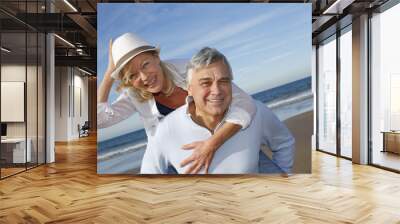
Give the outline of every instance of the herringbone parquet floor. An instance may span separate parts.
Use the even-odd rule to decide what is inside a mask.
[[[288,178],[277,176],[223,176],[201,177],[170,177],[101,176],[96,175],[96,141],[93,136],[80,141],[56,145],[56,163],[39,167],[24,173],[0,181],[0,223],[152,223],[374,223],[400,223],[400,175],[368,166],[351,165],[351,162],[318,152],[313,153],[313,173],[309,175],[295,175]]]

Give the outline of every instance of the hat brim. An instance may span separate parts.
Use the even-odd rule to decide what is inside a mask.
[[[116,80],[120,80],[119,75],[120,72],[129,61],[138,55],[145,52],[151,51],[155,51],[159,53],[160,52],[160,48],[158,47],[154,47],[152,48],[144,49],[142,50],[133,52],[132,55],[128,56],[129,55],[128,53],[126,57],[120,64],[116,66],[115,70],[111,73],[111,77]]]

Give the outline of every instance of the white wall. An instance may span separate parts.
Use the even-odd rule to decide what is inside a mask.
[[[67,141],[79,138],[78,128],[78,124],[82,126],[88,119],[88,78],[83,76],[83,73],[76,69],[71,67],[56,67],[56,96],[55,102],[56,132],[55,141]],[[81,114],[79,108],[79,107],[81,107]]]
[[[75,112],[75,117],[73,126],[74,127],[75,136],[78,136],[78,128],[77,130],[78,123],[81,127],[85,122],[86,121],[88,121],[88,108],[89,104],[88,99],[88,78],[87,76],[83,76],[84,74],[77,70],[74,71],[78,71],[78,76],[76,72],[75,73],[75,80],[74,84],[76,88],[74,89],[80,88],[80,105],[81,113],[78,111]],[[75,100],[78,100],[76,96],[75,95]],[[75,94],[77,94],[76,91]]]
[[[20,82],[26,82],[25,78],[27,71],[29,76],[31,74],[36,74],[36,66],[28,66],[17,64],[3,64],[1,67],[1,81]],[[8,125],[7,130],[7,135],[10,137],[25,137],[25,130],[26,122],[7,122]],[[27,109],[27,110],[28,130],[28,137],[31,132],[32,128],[36,131],[36,113],[32,113],[37,110],[31,108]],[[30,106],[36,108],[36,88],[27,88],[27,106]],[[29,85],[36,86],[36,80],[28,80]],[[2,108],[2,110],[7,110],[10,108]],[[30,105],[33,101],[33,105]]]
[[[20,81],[25,82],[25,73],[26,75],[25,67],[25,63],[24,65],[20,65],[14,64],[15,65],[10,64],[1,66],[1,80],[4,81]],[[29,70],[29,65],[28,68]]]
[[[55,141],[68,141],[68,125],[67,123],[69,114],[68,111],[69,104],[68,103],[69,98],[68,94],[69,90],[68,89],[69,84],[68,67],[56,67],[55,70]]]
[[[30,146],[32,153],[32,161],[36,162],[37,154],[38,153],[39,163],[44,163],[44,153],[45,148],[44,135],[45,134],[44,127],[45,124],[43,111],[44,107],[44,99],[45,99],[43,86],[44,86],[43,80],[44,76],[42,72],[41,66],[36,66],[21,64],[3,64],[1,67],[2,77],[2,81],[19,82],[23,82],[26,84],[26,107],[25,104],[25,100],[23,100],[21,109],[18,109],[10,107],[1,107],[2,112],[11,113],[16,113],[11,110],[19,110],[23,117],[26,111],[26,121],[24,117],[21,122],[7,122],[7,137],[14,138],[12,137],[23,138],[26,136],[32,141]],[[24,91],[23,89],[18,92],[23,95]],[[2,99],[4,97],[8,98],[7,95],[2,95]],[[27,76],[27,81],[24,80]]]

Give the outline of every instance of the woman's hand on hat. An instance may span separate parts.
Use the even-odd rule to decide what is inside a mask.
[[[189,168],[185,169],[185,174],[197,174],[204,166],[205,168],[205,172],[207,175],[208,171],[208,170],[217,148],[211,139],[203,141],[199,141],[184,145],[181,149],[188,150],[193,150],[193,154],[181,162],[181,167],[183,167],[190,164]]]
[[[112,53],[112,39],[110,39],[109,43],[109,47],[108,51],[109,51],[108,61],[107,74],[111,75],[111,74],[115,69],[116,67],[113,60]]]

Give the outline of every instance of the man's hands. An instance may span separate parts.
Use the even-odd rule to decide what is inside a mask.
[[[210,139],[203,141],[199,141],[184,145],[181,149],[188,150],[193,150],[193,154],[181,162],[181,167],[183,167],[189,164],[190,164],[189,168],[185,170],[185,174],[197,174],[203,167],[204,165],[205,169],[205,173],[207,174],[210,165],[214,155],[218,147],[213,143],[212,139]]]
[[[181,168],[189,164],[190,164],[190,168],[186,169],[185,174],[197,174],[201,170],[204,165],[205,169],[205,173],[207,174],[211,163],[215,153],[219,147],[223,145],[225,141],[226,141],[235,134],[240,131],[241,127],[240,125],[235,124],[227,122],[222,125],[222,127],[217,130],[211,137],[204,141],[199,141],[184,145],[183,148],[185,150],[193,150],[192,155],[181,162]]]

